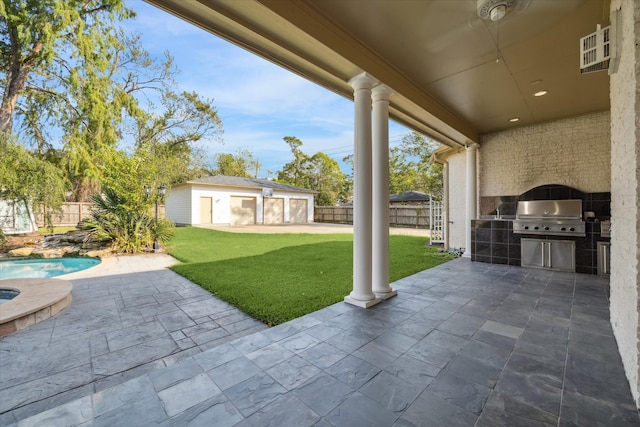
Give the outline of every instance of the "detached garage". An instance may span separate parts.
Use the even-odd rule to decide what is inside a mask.
[[[313,222],[314,191],[279,183],[264,179],[236,177],[217,175],[174,185],[166,199],[166,216],[178,225],[221,224],[235,225],[301,223]]]

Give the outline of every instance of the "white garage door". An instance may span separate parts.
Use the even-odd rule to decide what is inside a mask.
[[[264,224],[280,224],[284,223],[284,198],[273,198],[264,198]]]
[[[307,223],[307,199],[290,199],[290,223]]]
[[[239,225],[256,224],[256,197],[231,196],[230,198],[231,216],[230,220],[232,225]]]

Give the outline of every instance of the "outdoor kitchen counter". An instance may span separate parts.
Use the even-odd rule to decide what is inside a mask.
[[[568,240],[576,242],[576,273],[597,274],[597,245],[599,241],[609,242],[610,238],[601,236],[599,222],[586,222],[586,237],[564,236],[524,235],[513,233],[513,219],[500,219],[482,219],[472,220],[471,242],[472,240],[471,257],[472,261],[498,264],[521,265],[521,248],[520,239],[525,238],[531,238],[547,240]]]

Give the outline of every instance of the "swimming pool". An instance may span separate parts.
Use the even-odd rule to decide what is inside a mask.
[[[81,258],[68,257],[70,258],[62,258],[40,259],[35,258],[0,260],[0,279],[19,278],[49,278],[84,270],[99,264],[101,260],[97,258],[79,257]]]

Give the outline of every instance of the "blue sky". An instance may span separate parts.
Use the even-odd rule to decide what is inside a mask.
[[[309,155],[322,151],[341,163],[343,156],[353,153],[353,106],[352,102],[219,38],[140,0],[127,0],[127,5],[138,13],[137,18],[124,24],[128,30],[139,32],[142,36],[142,44],[152,56],[161,58],[165,51],[169,51],[179,69],[180,90],[195,91],[203,97],[212,98],[224,126],[223,143],[213,142],[205,144],[212,158],[215,153],[233,153],[242,148],[251,152],[263,164],[258,177],[273,177],[268,171],[275,172],[291,159],[289,148],[283,140],[284,136],[295,136],[303,142],[302,150]],[[390,145],[397,145],[408,129],[390,121]],[[349,167],[342,165],[344,171],[350,173]]]

